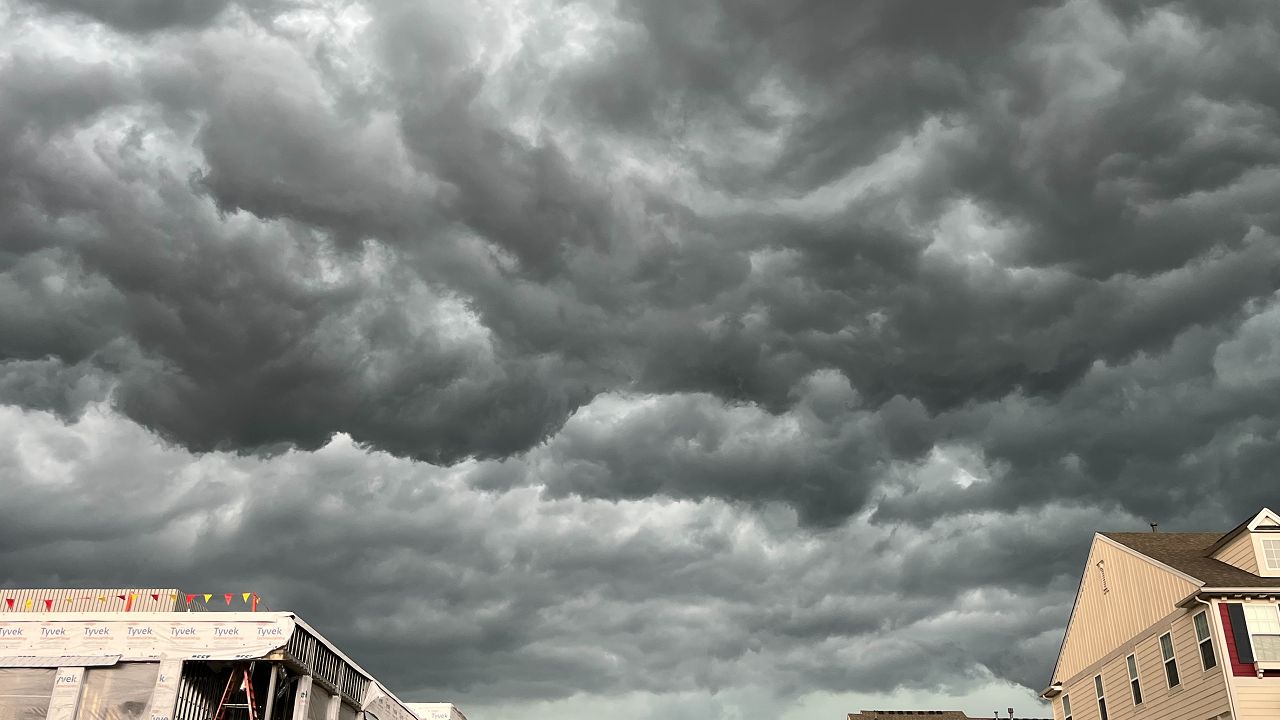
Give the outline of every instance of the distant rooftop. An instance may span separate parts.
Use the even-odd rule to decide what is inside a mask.
[[[960,710],[864,710],[860,712],[850,712],[848,720],[990,720],[997,715],[993,711],[990,717],[970,717]],[[1015,716],[1015,720],[1049,720],[1041,717],[1021,717]],[[1009,720],[1006,716],[1000,720]]]
[[[864,710],[860,712],[850,712],[848,720],[990,720],[997,715],[993,711],[991,716],[973,717],[966,715],[960,710]],[[1015,716],[1015,720],[1051,720],[1043,717],[1021,717]],[[1001,717],[1001,720],[1010,720],[1005,717]]]

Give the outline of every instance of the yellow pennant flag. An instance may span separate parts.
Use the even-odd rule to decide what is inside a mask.
[[[212,596],[212,594],[204,594],[203,597],[206,603],[207,603],[211,600]]]
[[[28,598],[25,602],[25,607],[29,609],[30,608],[32,608],[33,604],[33,600]]]
[[[243,592],[242,595],[243,602],[248,603],[252,593],[248,592]]]
[[[106,601],[106,596],[98,596],[97,599],[100,603],[105,603]]]
[[[70,598],[70,597],[65,599],[65,602],[69,604],[73,602],[74,600],[74,598]]]
[[[170,596],[172,600],[176,601],[178,597],[178,594],[174,593],[170,593]]]

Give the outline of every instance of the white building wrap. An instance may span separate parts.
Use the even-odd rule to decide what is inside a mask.
[[[147,613],[130,614],[127,620],[103,619],[103,615],[69,613],[40,615],[12,615],[0,620],[0,656],[120,656],[120,661],[138,661],[166,659],[232,660],[258,658],[284,646],[293,632],[294,622],[287,613],[191,613],[176,621],[169,612],[160,617],[149,617]]]

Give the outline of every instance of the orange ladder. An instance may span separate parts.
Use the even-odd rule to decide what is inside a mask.
[[[226,710],[230,708],[243,708],[248,710],[248,720],[258,720],[252,677],[254,663],[237,664],[232,671],[212,720],[226,720]],[[241,703],[229,702],[234,694],[241,691],[245,693],[245,702]]]

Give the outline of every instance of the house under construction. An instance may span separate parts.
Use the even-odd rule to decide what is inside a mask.
[[[176,591],[78,591],[85,599],[125,597],[131,610],[80,608],[69,596],[64,601],[52,591],[5,591],[7,607],[0,607],[0,720],[420,720],[402,701],[292,612],[191,612],[190,598]]]

